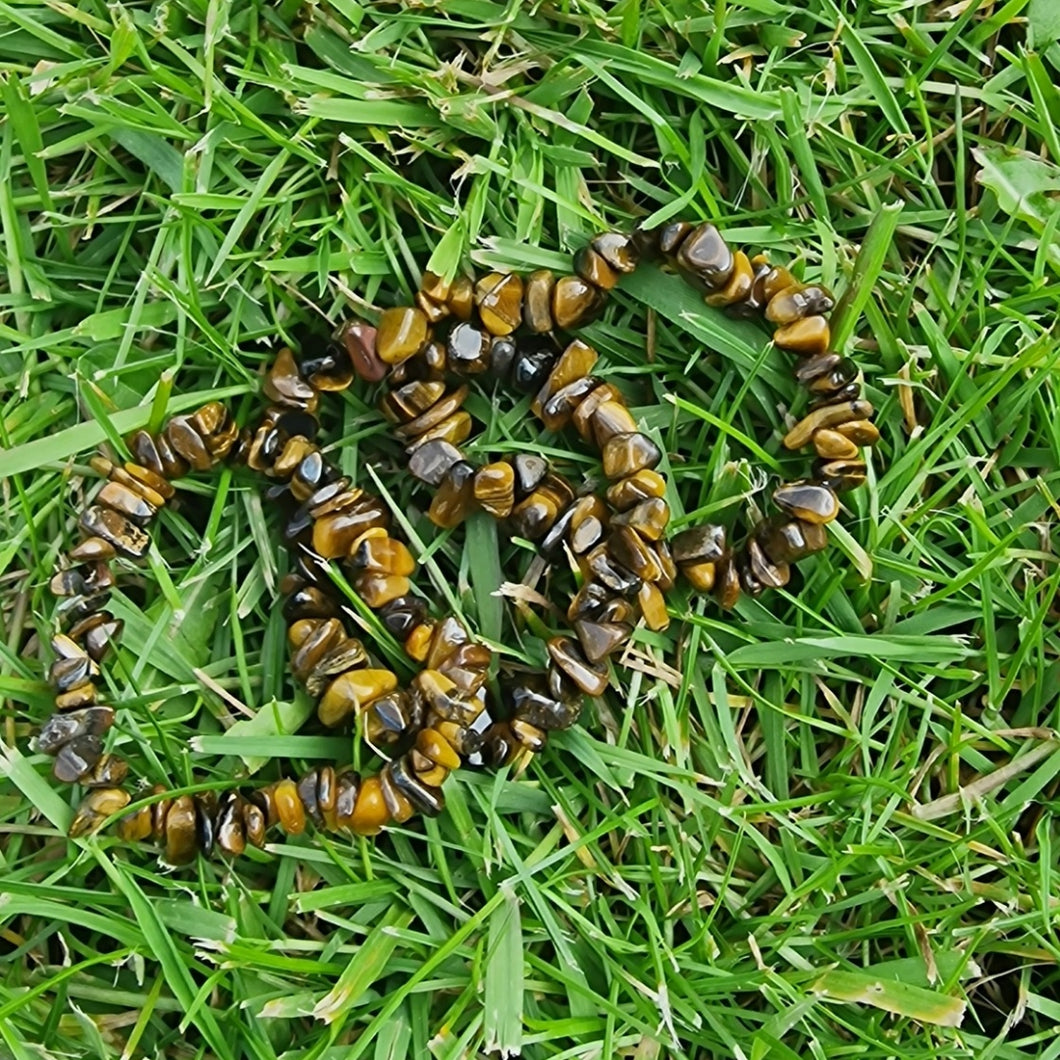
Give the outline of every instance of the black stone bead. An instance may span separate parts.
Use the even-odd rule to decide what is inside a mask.
[[[558,353],[553,346],[521,341],[511,369],[511,384],[516,391],[523,394],[536,394],[549,376],[558,358]]]

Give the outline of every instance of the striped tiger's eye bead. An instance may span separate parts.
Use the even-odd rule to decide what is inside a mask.
[[[830,343],[830,330],[827,318],[821,315],[815,315],[800,319],[791,324],[779,327],[774,333],[773,342],[778,347],[805,356],[822,354],[828,351]]]
[[[831,311],[835,303],[831,292],[822,286],[817,284],[805,285],[795,283],[779,291],[769,299],[765,312],[766,319],[771,323],[782,326],[792,324],[799,320],[816,315],[824,315]]]
[[[813,482],[793,482],[781,486],[773,494],[773,501],[791,515],[806,522],[822,524],[834,520],[838,514],[839,506],[837,497],[831,489]]]
[[[547,642],[548,653],[556,666],[560,668],[581,691],[590,696],[601,696],[607,687],[609,678],[606,667],[588,661],[575,641],[567,637],[554,637]]]
[[[81,803],[76,812],[68,832],[70,837],[77,838],[96,831],[108,817],[120,812],[131,801],[128,793],[118,788],[112,789],[98,789],[90,792]]]
[[[605,291],[610,290],[618,283],[618,274],[597,251],[590,246],[585,246],[576,252],[573,259],[573,269],[584,280],[595,287]]]
[[[413,476],[431,486],[439,486],[451,468],[462,459],[461,451],[449,442],[441,439],[428,441],[416,447],[409,459],[409,470]]]
[[[306,825],[306,813],[295,782],[289,779],[283,779],[275,784],[271,791],[271,798],[279,825],[289,835],[295,835],[304,832]]]
[[[871,446],[876,444],[880,436],[878,428],[869,420],[857,420],[843,423],[835,427],[835,432],[848,439],[857,446]]]
[[[450,771],[454,771],[460,768],[461,758],[436,729],[428,728],[420,731],[416,739],[416,748],[424,757]]]
[[[538,334],[550,331],[553,327],[552,308],[552,294],[555,283],[553,272],[546,270],[537,270],[529,275],[526,283],[523,304],[523,321],[529,330]]]
[[[316,411],[319,400],[318,392],[301,377],[291,349],[284,346],[267,372],[263,390],[266,396],[272,401],[281,406],[299,409],[312,413]],[[186,456],[193,467],[197,465]]]
[[[145,532],[119,513],[111,509],[93,505],[85,509],[79,520],[80,527],[88,536],[101,538],[123,555],[136,559],[145,555],[150,545],[150,539]]]
[[[449,528],[457,526],[469,514],[474,498],[474,485],[475,467],[462,459],[449,469],[428,510],[428,516],[438,527]]]
[[[664,597],[658,586],[649,581],[645,581],[638,593],[638,603],[642,614],[649,629],[656,631],[663,631],[668,627],[670,620]]]
[[[429,327],[426,315],[417,307],[397,307],[383,311],[378,322],[375,349],[377,356],[388,365],[397,365],[420,352],[427,344],[429,337]]]
[[[121,818],[118,824],[117,834],[124,842],[140,842],[150,838],[152,830],[152,811],[150,806],[145,806],[136,811]]]
[[[543,482],[548,472],[548,462],[543,458],[535,454],[527,453],[520,453],[511,460],[512,467],[515,477],[515,492],[517,501],[525,498]]]
[[[344,347],[334,342],[329,342],[322,347],[318,347],[311,353],[303,353],[298,362],[300,374],[318,391],[342,391],[350,386],[354,377],[354,368],[349,355]]]
[[[825,405],[813,410],[791,429],[782,441],[786,449],[793,450],[801,448],[810,442],[815,432],[822,428],[834,428],[846,422],[865,420],[872,415],[873,406],[863,399],[835,404]]]
[[[340,675],[330,684],[319,702],[317,714],[322,724],[331,727],[339,725],[347,718],[361,711],[375,700],[393,691],[397,686],[397,677],[392,671],[380,669],[358,669]]]
[[[666,483],[662,476],[652,469],[644,468],[625,478],[621,479],[608,488],[606,498],[611,507],[617,511],[623,511],[653,497],[664,497],[666,490]]]
[[[746,551],[749,568],[757,582],[766,588],[780,588],[787,584],[790,578],[790,568],[786,562],[773,562],[764,552],[756,538],[752,537],[747,544]]]
[[[822,524],[806,522],[781,516],[766,521],[756,529],[755,534],[766,556],[774,563],[793,563],[813,553],[824,550],[827,545],[827,532]]]
[[[644,469],[654,469],[661,459],[661,452],[654,442],[641,432],[626,432],[613,435],[604,444],[602,452],[603,469],[607,478],[612,481],[627,478]]]
[[[577,275],[567,275],[556,281],[552,294],[552,316],[556,327],[566,330],[574,329],[591,321],[602,307],[605,296],[600,290]]]
[[[165,848],[164,859],[169,865],[180,866],[188,864],[194,860],[198,847],[196,812],[194,799],[189,795],[182,795],[174,799],[166,815],[164,828]]]
[[[572,415],[584,398],[598,386],[599,380],[592,376],[585,376],[559,389],[544,402],[541,413],[542,422],[547,430],[558,431],[566,427],[571,420]]]
[[[440,381],[426,381],[416,380],[388,393],[380,403],[381,412],[392,422],[402,424],[412,421],[437,403],[445,394],[445,384]]]
[[[746,300],[751,296],[754,274],[750,261],[744,251],[736,251],[733,256],[733,267],[729,278],[723,286],[715,292],[706,295],[705,303],[713,307],[727,307]]]
[[[661,540],[669,520],[670,512],[668,505],[660,498],[650,498],[623,512],[614,516],[611,523],[616,526],[627,526],[633,529],[642,537],[653,542]]]
[[[575,339],[564,350],[555,363],[531,406],[531,411],[540,418],[544,406],[548,400],[569,385],[590,374],[598,358],[597,352],[585,342]]]
[[[838,493],[850,491],[864,485],[867,477],[867,468],[862,460],[833,460],[831,461],[816,461],[813,468],[814,479],[824,487]]]
[[[68,554],[69,559],[74,562],[110,561],[116,554],[116,550],[111,543],[99,537],[92,537],[86,539],[72,549]]]
[[[515,474],[512,465],[504,461],[500,461],[482,466],[475,474],[473,484],[473,492],[475,500],[482,509],[496,518],[506,518],[511,512],[514,505],[515,487]]]
[[[608,540],[608,547],[613,558],[620,564],[645,581],[655,582],[661,577],[662,571],[657,559],[652,550],[636,532],[627,526],[620,526],[614,529]]]
[[[523,282],[520,276],[514,273],[489,273],[475,285],[475,299],[483,326],[493,335],[504,336],[514,331],[522,321]]]
[[[351,562],[354,566],[389,575],[405,576],[413,574],[416,565],[412,554],[404,543],[384,534],[366,538],[356,548],[351,555]]]
[[[389,820],[395,823],[400,824],[410,819],[415,813],[415,808],[412,803],[395,784],[390,770],[384,768],[379,777],[382,792],[388,815]]]
[[[410,579],[406,576],[390,575],[366,570],[354,579],[353,587],[366,605],[373,609],[379,608],[395,599],[407,595],[411,587]]]
[[[453,316],[462,321],[468,321],[471,317],[474,305],[474,286],[471,280],[466,276],[457,276],[451,284],[446,304]]]
[[[433,429],[454,415],[461,407],[469,392],[467,385],[462,385],[439,400],[423,413],[400,427],[394,433],[403,440],[422,439]]]

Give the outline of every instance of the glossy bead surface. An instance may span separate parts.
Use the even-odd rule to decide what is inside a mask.
[[[638,603],[646,624],[652,631],[662,631],[668,627],[670,620],[663,595],[657,586],[646,580],[638,593]]]
[[[600,233],[592,239],[590,245],[612,269],[619,273],[626,274],[633,272],[638,264],[639,254],[634,239],[625,233],[615,232]]]
[[[795,283],[775,293],[769,300],[765,310],[765,316],[768,321],[777,325],[788,325],[810,316],[827,314],[834,306],[834,299],[830,291],[818,284],[805,285]]]
[[[376,350],[378,334],[376,328],[362,321],[354,321],[344,327],[340,336],[356,375],[365,382],[378,382],[384,378],[388,370],[388,364],[380,358]]]
[[[465,461],[459,461],[449,469],[429,507],[428,516],[434,524],[445,529],[457,526],[470,512],[474,497],[473,492],[475,469],[471,464]]]
[[[277,405],[305,410],[311,412],[315,411],[319,401],[318,393],[301,375],[290,348],[285,347],[280,350],[267,372],[263,389],[266,396]],[[185,455],[194,468],[198,466]]]
[[[734,261],[732,252],[714,225],[705,223],[690,231],[681,241],[676,253],[676,261],[678,266],[703,282],[707,287],[715,289],[723,287],[728,281],[733,270]]]
[[[814,433],[812,440],[815,451],[821,459],[835,459],[846,460],[858,458],[859,446],[837,431],[827,428],[822,428]]]
[[[661,459],[661,452],[654,442],[640,431],[612,435],[603,446],[602,457],[604,473],[608,479],[613,481],[629,477],[642,469],[653,469]]]
[[[556,327],[566,330],[574,329],[591,321],[603,306],[604,296],[600,290],[577,275],[562,276],[556,281],[552,294],[552,316]]]
[[[754,277],[752,266],[745,252],[737,250],[733,256],[733,267],[728,279],[723,286],[714,292],[706,295],[705,303],[713,307],[722,308],[732,306],[749,298],[751,294]]]
[[[457,374],[478,374],[490,367],[491,355],[490,333],[479,329],[468,323],[461,323],[451,330],[447,339],[446,349],[448,366]]]
[[[475,474],[473,482],[473,492],[475,500],[482,509],[496,518],[505,518],[510,514],[514,504],[515,490],[515,473],[511,464],[503,460],[480,467]]]
[[[786,449],[793,450],[801,448],[810,442],[814,433],[821,428],[833,428],[846,422],[865,420],[872,415],[873,407],[869,402],[862,400],[841,403],[823,406],[812,411],[795,425],[782,440]]]
[[[553,329],[552,308],[552,294],[555,281],[553,273],[548,270],[538,270],[531,273],[526,280],[523,304],[523,321],[529,330],[536,333],[548,332]]]
[[[608,674],[605,667],[589,662],[574,639],[566,637],[555,637],[546,642],[550,658],[586,695],[599,696],[606,690],[608,683]]]
[[[429,327],[427,317],[419,308],[406,306],[384,310],[379,319],[375,344],[375,353],[385,364],[396,365],[420,352],[427,343],[429,336]]]
[[[573,259],[573,269],[580,277],[593,286],[604,291],[612,289],[618,281],[618,274],[598,252],[592,246],[585,246],[576,252]]]
[[[812,523],[822,524],[834,520],[838,514],[839,504],[835,493],[827,487],[811,482],[794,482],[780,486],[773,494],[774,503],[796,518]]]
[[[392,671],[380,669],[359,669],[342,674],[330,684],[319,702],[317,713],[322,724],[332,727],[339,725],[347,718],[362,710],[376,699],[393,691],[397,686],[397,677]]]
[[[409,459],[409,470],[413,476],[431,486],[439,486],[451,468],[462,459],[462,454],[453,444],[443,439],[435,439],[426,442],[415,449]]]
[[[826,317],[818,315],[803,318],[791,324],[780,327],[774,332],[773,341],[777,347],[804,356],[820,355],[827,352],[830,344],[830,328]]]
[[[88,535],[101,538],[111,545],[117,552],[132,558],[140,558],[146,554],[150,544],[150,540],[145,532],[119,513],[111,509],[93,505],[85,509],[80,518],[79,525]]]
[[[501,336],[508,335],[518,327],[522,321],[523,282],[520,276],[514,273],[489,273],[475,285],[475,299],[483,326],[493,335]]]

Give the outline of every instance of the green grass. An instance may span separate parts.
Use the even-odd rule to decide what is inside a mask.
[[[905,0],[623,0],[619,3],[279,2],[0,2],[0,605],[4,751],[0,775],[0,1057],[457,1058],[493,1051],[537,1058],[1060,1057],[1060,878],[1057,861],[1060,772],[1060,408],[1057,276],[1060,260],[1060,25],[1053,0],[928,4]],[[283,335],[407,299],[423,268],[559,266],[593,231],[650,217],[716,218],[734,241],[766,250],[843,294],[836,333],[861,366],[882,433],[868,487],[852,495],[830,551],[801,567],[797,585],[728,614],[677,593],[667,634],[640,633],[609,694],[519,776],[473,774],[449,782],[447,815],[370,842],[276,837],[266,852],[173,874],[107,836],[76,844],[63,838],[73,802],[28,745],[51,703],[41,669],[53,608],[46,580],[72,539],[94,445],[215,397],[233,402],[245,422],[259,405],[257,373]],[[161,520],[148,567],[127,580],[117,605],[127,630],[105,685],[120,711],[113,742],[147,781],[194,789],[348,752],[348,742],[300,727],[312,706],[289,680],[275,592],[287,562],[254,479],[229,473],[187,482]],[[738,520],[765,498],[766,475],[799,475],[806,461],[779,446],[787,415],[803,402],[765,332],[710,311],[677,279],[646,268],[626,282],[587,337],[667,454],[675,521]],[[370,395],[356,389],[325,404],[331,456],[360,483],[382,489],[426,564],[422,582],[513,660],[540,662],[552,614],[493,596],[500,581],[520,581],[531,557],[483,518],[443,535],[426,520]],[[475,455],[540,448],[574,476],[599,473],[595,458],[567,437],[540,438],[526,406],[479,391],[467,405],[483,427]],[[559,595],[570,576],[556,571],[536,587]]]

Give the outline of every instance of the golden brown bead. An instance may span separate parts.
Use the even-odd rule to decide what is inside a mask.
[[[590,245],[604,260],[612,269],[619,273],[627,274],[633,272],[637,266],[639,255],[633,239],[625,233],[614,232],[600,233],[593,238]]]
[[[164,830],[165,848],[164,859],[169,865],[176,866],[186,865],[193,860],[197,851],[196,818],[196,810],[193,798],[189,795],[181,795],[174,799],[166,815]]]
[[[351,552],[351,563],[370,571],[391,575],[404,576],[411,575],[415,569],[415,560],[405,544],[385,534],[377,535],[370,532]]]
[[[661,452],[652,440],[641,432],[626,432],[612,435],[602,447],[602,457],[604,473],[608,479],[613,481],[625,478],[645,469],[653,469],[661,459]]]
[[[100,537],[91,537],[83,541],[69,552],[69,559],[74,562],[110,561],[116,554],[116,550],[112,544]]]
[[[608,549],[615,561],[645,581],[654,582],[661,577],[662,571],[654,553],[637,532],[626,526],[620,526],[614,529],[608,540]]]
[[[766,556],[758,541],[753,537],[748,541],[746,550],[748,566],[755,580],[765,588],[780,588],[787,584],[790,578],[790,568],[786,562],[775,562]]]
[[[344,558],[352,545],[368,528],[389,525],[389,516],[381,501],[373,498],[356,504],[349,508],[333,512],[315,520],[312,529],[312,547],[317,554],[326,559]]]
[[[878,428],[869,420],[855,420],[840,424],[835,427],[835,432],[852,442],[857,446],[871,446],[876,444],[880,436]]]
[[[324,620],[301,620],[293,624],[288,631],[288,637],[293,649],[290,662],[292,671],[298,680],[304,681],[311,671],[327,653],[345,639],[345,631],[341,622],[336,618]],[[306,630],[307,625],[314,627]]]
[[[814,433],[812,440],[816,452],[822,459],[855,459],[858,455],[859,447],[839,432],[826,428],[822,428]]]
[[[537,270],[529,275],[526,282],[523,305],[523,320],[529,330],[538,334],[550,331],[553,327],[552,308],[552,297],[554,285],[554,276],[550,270]]]
[[[798,284],[791,272],[784,266],[773,266],[756,280],[753,296],[757,302],[766,307],[781,291]]]
[[[121,818],[118,824],[117,833],[120,838],[127,842],[139,842],[148,839],[152,832],[152,810],[150,806],[145,806]]]
[[[389,820],[399,824],[403,823],[411,818],[415,812],[413,804],[395,784],[390,770],[384,769],[379,778],[380,783],[387,814]]]
[[[305,830],[306,824],[305,808],[298,792],[296,782],[286,778],[274,784],[270,793],[278,823],[287,835],[301,834]]]
[[[733,256],[733,266],[732,271],[725,285],[715,292],[706,295],[705,303],[713,307],[727,307],[746,300],[751,296],[754,274],[750,261],[744,251],[736,251]]]
[[[582,439],[588,441],[593,438],[593,425],[592,420],[597,409],[605,402],[612,401],[624,406],[622,398],[619,392],[609,384],[604,383],[596,386],[578,405],[572,413],[572,422]]]
[[[693,587],[700,592],[710,592],[714,587],[716,575],[716,564],[712,562],[700,562],[685,565],[681,567],[681,572]]]
[[[608,488],[606,495],[608,503],[617,511],[623,511],[653,497],[664,497],[666,490],[666,480],[656,471],[645,468],[628,477],[623,478]]]
[[[541,417],[544,404],[559,391],[570,384],[590,374],[598,358],[598,353],[585,342],[575,338],[563,351],[531,405],[531,410],[535,416]]]
[[[449,771],[454,771],[460,768],[461,758],[452,747],[436,729],[427,728],[420,731],[416,739],[416,746],[419,752],[426,758]]]
[[[605,297],[601,291],[577,275],[567,275],[556,281],[552,294],[552,316],[556,327],[566,330],[571,330],[589,322],[601,308]]]
[[[810,442],[815,432],[822,428],[833,428],[847,422],[865,420],[872,415],[873,407],[868,401],[856,400],[832,405],[825,405],[813,410],[793,427],[782,441],[786,449],[793,450],[801,448]]]
[[[663,594],[656,585],[649,581],[645,581],[638,592],[637,597],[641,612],[649,629],[656,631],[662,631],[668,627],[670,620]]]
[[[732,609],[738,601],[741,593],[741,587],[738,569],[732,555],[727,555],[717,565],[714,589],[714,595],[720,607],[726,610]]]
[[[447,304],[450,311],[456,318],[462,321],[468,321],[471,317],[474,304],[474,286],[471,280],[465,276],[458,276],[452,283],[448,297]]]
[[[390,422],[403,423],[411,421],[437,403],[445,395],[445,384],[440,381],[428,381],[416,380],[386,394],[380,403],[380,409]]]
[[[121,811],[130,801],[130,795],[120,788],[94,790],[87,795],[78,808],[69,829],[68,834],[74,838],[81,837],[97,830],[107,818]]]
[[[573,260],[574,271],[584,280],[595,287],[605,291],[611,290],[618,283],[618,274],[597,251],[590,246],[586,246],[577,251]]]
[[[214,458],[208,449],[202,436],[191,423],[190,417],[179,415],[171,418],[164,427],[163,435],[174,451],[193,469],[199,471],[209,470],[213,466]]]
[[[368,607],[377,609],[394,599],[405,595],[410,591],[411,585],[409,578],[405,576],[391,575],[366,571],[358,575],[354,580],[354,588]]]
[[[405,651],[414,661],[423,662],[427,656],[434,630],[434,623],[421,623],[414,628],[405,640]]]
[[[792,324],[780,327],[774,332],[773,341],[777,347],[805,356],[811,356],[827,352],[830,344],[830,330],[827,318],[821,315],[815,315],[798,320]]]
[[[462,385],[445,396],[420,415],[397,429],[395,433],[398,437],[407,440],[420,438],[429,431],[454,415],[461,407],[469,392],[467,385]]]
[[[473,488],[475,469],[467,462],[461,461],[451,467],[433,499],[428,511],[428,516],[438,527],[451,528],[456,526],[469,514],[474,498]]]
[[[396,365],[419,353],[427,344],[429,337],[428,317],[417,307],[398,307],[385,310],[378,321],[375,351],[379,358],[387,364]]]
[[[504,460],[482,466],[475,474],[473,482],[473,492],[475,500],[482,509],[496,518],[505,518],[511,513],[514,503],[514,471],[511,465]]]
[[[450,295],[452,286],[451,282],[446,281],[444,277],[428,270],[422,274],[420,290],[425,296],[437,303],[446,303]]]
[[[358,793],[351,821],[352,831],[359,835],[375,835],[388,823],[389,816],[380,779],[376,777],[368,777],[363,782]]]
[[[325,725],[332,727],[339,725],[348,717],[361,711],[376,699],[394,690],[397,686],[397,677],[392,671],[380,669],[358,669],[340,675],[328,687],[318,705],[318,718]]]
[[[670,517],[669,506],[660,498],[650,498],[615,516],[611,522],[616,526],[627,526],[633,529],[643,538],[650,541],[657,541],[663,536]]]
[[[475,299],[483,326],[492,334],[498,336],[508,335],[520,325],[522,318],[523,284],[521,277],[514,273],[489,273],[475,285]]]
[[[468,438],[472,429],[472,421],[470,416],[465,410],[459,410],[453,415],[425,432],[412,442],[405,450],[410,453],[421,445],[433,441],[444,441],[456,446]]]
[[[287,439],[280,453],[271,468],[266,471],[269,476],[284,479],[289,479],[308,454],[316,450],[315,444],[301,434]]]

